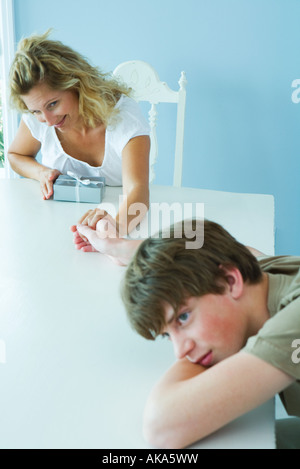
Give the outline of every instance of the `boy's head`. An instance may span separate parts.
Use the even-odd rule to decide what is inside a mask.
[[[245,283],[256,284],[262,279],[262,273],[256,259],[245,246],[234,239],[226,230],[216,223],[204,220],[204,245],[199,249],[186,249],[186,239],[182,228],[182,237],[175,237],[179,227],[173,226],[170,231],[170,238],[165,238],[161,236],[146,239],[139,247],[127,269],[122,288],[122,296],[131,325],[139,334],[148,339],[152,340],[163,331],[165,324],[165,308],[169,304],[176,312],[189,297],[199,297],[210,293],[215,294],[222,294],[225,290],[227,279],[227,269],[233,267],[239,270]],[[196,221],[193,220],[192,229],[196,232]]]

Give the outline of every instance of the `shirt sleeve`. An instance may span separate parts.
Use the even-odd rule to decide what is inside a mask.
[[[119,106],[120,112],[116,124],[109,129],[110,134],[110,138],[114,145],[118,149],[118,153],[121,154],[123,149],[130,140],[135,137],[145,135],[150,136],[150,126],[143,114],[138,103],[131,98],[123,96]]]
[[[248,352],[260,358],[293,377],[297,380],[300,380],[300,298],[297,298],[282,309],[274,316],[269,319],[260,330],[257,335],[249,338],[245,347],[244,351]]]
[[[22,116],[23,121],[29,129],[33,137],[37,140],[41,142],[43,141],[47,128],[46,124],[40,123],[32,114],[28,113],[24,113]]]

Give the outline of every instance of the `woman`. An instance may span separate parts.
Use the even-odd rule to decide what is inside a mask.
[[[148,182],[150,141],[148,124],[142,115],[137,103],[129,97],[130,91],[127,87],[89,64],[84,57],[58,41],[48,40],[48,32],[40,36],[32,36],[21,41],[12,64],[10,74],[11,102],[23,114],[19,129],[8,151],[8,156],[12,169],[20,175],[39,180],[43,199],[49,199],[53,193],[53,183],[59,175],[71,171],[79,176],[88,177],[105,176],[107,185],[123,185],[124,201],[115,220],[119,234],[127,234],[129,225],[134,228],[133,216],[128,216],[128,207],[135,202],[143,203],[147,212],[149,201],[149,193]],[[103,212],[97,209],[89,212],[81,218],[80,222],[96,228],[96,222],[103,217]],[[40,149],[42,156],[41,164],[35,159]]]

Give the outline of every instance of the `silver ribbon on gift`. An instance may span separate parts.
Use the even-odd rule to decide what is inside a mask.
[[[92,181],[89,179],[83,179],[79,178],[76,174],[70,171],[67,171],[67,175],[75,180],[76,180],[75,192],[76,202],[80,202],[80,194],[79,190],[80,184],[87,186],[90,185],[98,185],[98,182],[96,181]]]

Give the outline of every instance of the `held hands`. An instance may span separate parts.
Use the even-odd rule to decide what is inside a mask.
[[[103,237],[119,237],[119,232],[118,227],[116,221],[104,210],[99,208],[93,209],[95,210],[90,210],[83,215],[79,220],[78,224],[85,225],[93,229],[103,233]]]
[[[106,253],[106,245],[105,241],[109,238],[115,239],[118,238],[118,232],[115,220],[104,210],[98,209],[90,210],[79,219],[78,225],[71,226],[71,230],[74,234],[74,243],[76,248],[85,252],[92,252],[97,251]]]
[[[50,198],[53,194],[53,184],[58,177],[61,173],[57,170],[44,167],[40,170],[39,176],[40,186],[43,200],[46,200]]]
[[[92,210],[86,213],[87,216],[82,217],[77,226],[73,225],[71,228],[74,234],[74,242],[76,249],[86,252],[99,252],[108,256],[115,263],[119,265],[127,265],[135,249],[129,240],[118,237],[117,229],[115,220],[103,210],[102,217],[96,221],[100,214],[100,209]]]
[[[119,236],[117,224],[115,220],[104,210],[98,208],[93,210],[89,210],[79,219],[77,227],[76,225],[71,226],[71,229],[74,233],[74,242],[77,249],[80,249],[85,252],[98,251],[102,252],[101,248],[93,247],[84,234],[82,234],[82,230],[84,227],[88,227],[87,233],[92,233],[88,230],[97,230],[97,239],[116,238]],[[78,226],[82,226],[81,231],[78,231]]]

